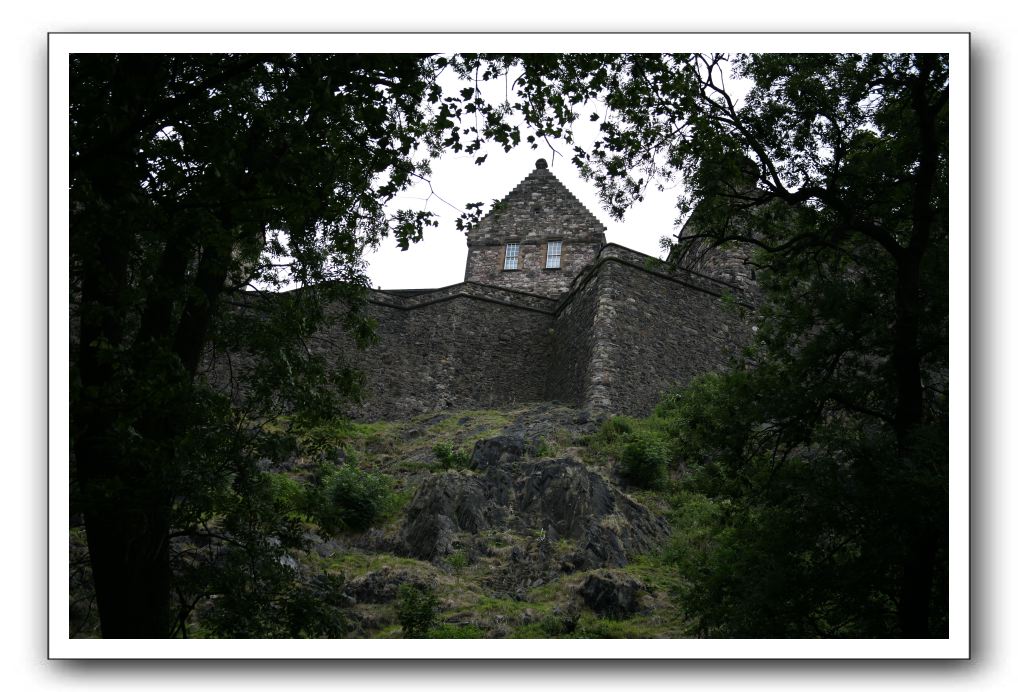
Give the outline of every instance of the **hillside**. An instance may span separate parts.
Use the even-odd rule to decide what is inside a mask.
[[[669,596],[676,576],[661,566],[655,556],[669,534],[663,497],[648,491],[630,492],[617,477],[614,460],[594,443],[600,426],[581,410],[542,404],[509,410],[453,411],[424,415],[403,422],[349,423],[322,430],[308,449],[326,450],[326,463],[340,470],[353,469],[386,490],[388,500],[370,529],[352,530],[352,507],[337,506],[331,534],[305,518],[304,527],[313,549],[289,554],[285,560],[307,577],[324,574],[341,578],[346,637],[682,637],[682,620]],[[303,453],[269,474],[310,485],[315,461]],[[85,609],[87,579],[80,578],[76,589],[72,583],[72,621],[77,606],[78,637],[95,633]],[[203,636],[202,607],[196,609],[187,636]]]

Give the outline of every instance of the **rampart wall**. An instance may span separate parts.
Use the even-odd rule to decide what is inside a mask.
[[[576,277],[568,293],[556,299],[470,282],[428,291],[372,291],[366,313],[377,321],[378,342],[364,351],[357,350],[338,325],[327,335],[325,357],[348,363],[365,373],[367,398],[357,417],[367,419],[392,419],[445,408],[485,408],[548,400],[586,407],[596,414],[646,415],[665,391],[689,382],[698,374],[723,368],[731,352],[749,339],[746,312],[752,308],[744,291],[736,286],[686,270],[670,268],[662,262],[616,245],[607,245],[594,263]]]
[[[598,390],[601,399],[590,403],[592,407],[632,415],[648,415],[662,395],[677,386],[686,385],[700,374],[724,369],[734,351],[747,343],[750,335],[747,314],[752,305],[744,302],[742,290],[686,272],[654,270],[622,251],[603,256],[600,265],[599,318],[595,323],[600,354],[594,361],[594,378],[604,383]]]
[[[393,419],[446,408],[491,408],[544,399],[546,364],[550,358],[554,300],[473,284],[462,284],[428,292],[373,292],[363,312],[376,321],[377,343],[360,351],[337,324],[318,342],[326,359],[337,365],[343,361],[365,375],[365,400],[354,416],[363,419]]]
[[[593,328],[598,312],[599,281],[596,273],[558,304],[556,309],[550,360],[547,367],[546,399],[574,405],[585,405],[590,398],[593,384],[591,366],[597,347],[596,332]]]

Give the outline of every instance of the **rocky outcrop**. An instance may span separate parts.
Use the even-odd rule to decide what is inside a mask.
[[[405,568],[385,566],[381,569],[352,580],[348,584],[347,595],[359,603],[387,603],[395,600],[400,586],[404,584],[409,584],[423,589],[434,588],[436,583],[435,579]]]
[[[601,616],[616,619],[625,619],[640,611],[639,597],[647,588],[635,578],[624,573],[600,571],[589,575],[579,589],[578,593],[586,605]]]
[[[476,443],[471,471],[453,471],[430,476],[422,483],[406,511],[396,542],[400,553],[423,560],[439,560],[453,552],[457,545],[476,544],[476,540],[463,540],[462,534],[475,536],[486,531],[511,531],[519,535],[540,536],[531,552],[518,547],[511,560],[518,563],[557,560],[547,546],[558,539],[567,539],[577,548],[556,566],[556,570],[569,571],[624,565],[634,555],[654,547],[668,533],[665,521],[622,493],[605,478],[573,457],[534,459],[525,456],[530,448],[523,435],[506,435]]]

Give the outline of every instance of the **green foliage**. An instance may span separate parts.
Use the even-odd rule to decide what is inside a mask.
[[[462,572],[469,564],[469,557],[466,551],[461,550],[453,553],[448,557],[447,561],[450,567],[457,573]]]
[[[618,416],[606,420],[589,442],[591,450],[598,456],[617,461],[619,474],[627,482],[636,487],[648,489],[661,489],[667,481],[669,469],[678,466],[666,428],[668,421],[658,414],[644,419],[636,419]]]
[[[512,638],[555,638],[568,637],[576,632],[579,616],[578,612],[566,614],[550,614],[534,622],[517,627],[512,634]]]
[[[575,631],[568,635],[571,638],[594,639],[646,639],[654,636],[656,632],[654,628],[638,620],[615,620],[607,618],[584,616],[579,619]]]
[[[306,506],[305,493],[305,486],[291,476],[283,473],[267,472],[265,476],[268,484],[268,492],[274,505],[283,513],[298,512]]]
[[[603,423],[599,431],[601,438],[610,445],[625,435],[632,432],[634,423],[632,419],[624,416],[614,416]]]
[[[351,464],[332,465],[320,464],[316,470],[314,481],[308,489],[303,502],[304,511],[324,530],[331,533],[339,533],[347,531],[362,531],[386,517],[394,510],[397,499],[392,487],[392,480],[387,476],[364,471]]]
[[[538,442],[535,448],[529,450],[530,455],[537,458],[542,458],[550,456],[553,454],[553,447],[545,438],[541,437]]]
[[[946,520],[942,498],[947,482],[938,467],[946,437],[934,428],[920,428],[931,446],[924,449],[922,471],[896,463],[893,433],[862,417],[828,414],[818,406],[805,374],[771,360],[752,369],[702,377],[657,410],[673,422],[666,426],[676,447],[691,466],[683,490],[673,497],[672,542],[665,556],[684,578],[679,597],[692,622],[691,635],[731,637],[836,637],[889,636],[899,631],[897,604],[902,555],[910,549],[909,527],[918,520],[938,524]],[[947,624],[941,596],[946,583],[946,555],[937,553],[929,624],[938,632]]]
[[[445,470],[469,468],[470,463],[471,454],[463,449],[454,447],[451,443],[445,442],[439,442],[432,447],[432,451],[438,461],[441,468]]]
[[[296,579],[291,567],[270,558],[272,551],[229,550],[207,566],[208,583],[214,585],[221,594],[216,600],[202,602],[198,613],[203,635],[210,637],[233,638],[340,638],[347,632],[346,603],[342,577],[322,573],[306,579]]]
[[[412,584],[402,584],[398,590],[396,608],[397,617],[402,628],[404,638],[424,638],[436,623],[438,602],[437,598],[430,587],[424,587]]]
[[[625,436],[619,471],[621,477],[631,484],[643,488],[660,488],[666,480],[671,454],[667,440],[661,435],[646,431],[629,433]]]

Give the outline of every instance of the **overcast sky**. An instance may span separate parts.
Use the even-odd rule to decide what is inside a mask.
[[[392,238],[386,239],[378,250],[365,254],[372,287],[388,289],[441,287],[463,281],[467,248],[465,234],[456,230],[455,220],[468,202],[484,202],[486,211],[493,200],[502,198],[535,169],[536,159],[543,158],[548,162],[550,171],[607,227],[607,240],[655,256],[663,256],[659,243],[660,237],[674,234],[673,226],[676,216],[677,187],[662,192],[653,187],[647,191],[646,200],[630,209],[622,222],[614,221],[600,203],[593,182],[583,181],[569,158],[572,148],[563,142],[551,142],[560,154],[555,154],[549,145],[540,140],[538,150],[525,143],[506,153],[497,145],[486,148],[487,159],[480,167],[474,163],[479,154],[448,154],[434,162],[431,186],[421,184],[397,198],[394,206],[400,208],[427,209],[439,215],[439,227],[427,229],[423,240],[403,253]],[[580,117],[578,141],[592,142],[597,133],[597,125]],[[450,91],[460,90],[455,82],[444,82],[443,87]]]

